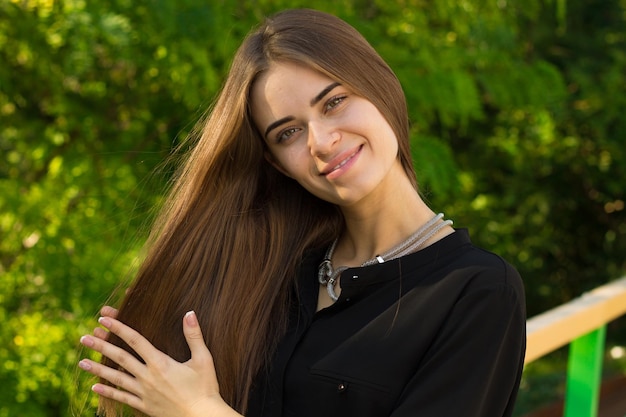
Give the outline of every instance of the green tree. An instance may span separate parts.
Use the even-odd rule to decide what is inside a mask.
[[[310,7],[311,3],[297,0],[224,1],[176,0],[83,2],[76,0],[0,0],[0,321],[0,417],[18,415],[40,416],[79,415],[89,415],[88,388],[77,383],[78,337],[90,331],[97,311],[115,288],[130,280],[146,228],[169,180],[173,166],[165,162],[211,101],[244,34],[265,15],[287,7]],[[357,27],[393,66],[406,90],[411,119],[414,156],[422,190],[434,207],[442,210],[461,227],[469,227],[476,242],[510,259],[526,279],[530,314],[536,314],[623,273],[626,229],[624,185],[626,84],[626,5],[623,0],[530,0],[521,7],[504,1],[322,0],[315,7],[339,15]]]

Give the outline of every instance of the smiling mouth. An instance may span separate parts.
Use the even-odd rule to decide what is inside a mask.
[[[348,156],[348,157],[338,164],[331,169],[323,172],[320,174],[326,176],[336,171],[345,165],[352,160],[353,157],[359,153],[363,146],[359,146],[357,150],[352,154]]]

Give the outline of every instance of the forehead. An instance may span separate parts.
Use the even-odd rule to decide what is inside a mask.
[[[335,81],[322,73],[304,65],[295,63],[281,63],[271,63],[268,70],[261,74],[254,83],[251,89],[251,112],[255,121],[269,117],[281,118],[288,114],[267,114],[276,112],[287,111],[291,109],[295,110],[294,106],[304,105],[309,106],[310,101],[326,86]]]
[[[310,84],[319,83],[329,83],[335,81],[324,74],[303,64],[288,62],[274,62],[269,67],[255,82],[252,88],[252,96],[262,95],[267,96],[276,91],[281,91],[289,88],[293,88],[297,90],[306,90]]]

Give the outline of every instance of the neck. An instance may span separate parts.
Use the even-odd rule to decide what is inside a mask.
[[[406,184],[399,184],[377,200],[342,208],[346,224],[346,228],[336,247],[333,259],[335,265],[357,266],[370,259],[389,250],[405,240],[436,215],[423,201],[407,179]],[[427,244],[453,231],[449,226],[437,233]]]

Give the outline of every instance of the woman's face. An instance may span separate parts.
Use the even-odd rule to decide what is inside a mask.
[[[372,103],[339,83],[308,67],[292,63],[275,63],[254,83],[251,94],[251,108],[254,122],[265,141],[269,150],[268,160],[284,174],[294,179],[311,193],[322,199],[340,206],[347,206],[358,203],[400,175],[406,176],[397,157],[398,147],[396,136],[387,121]]]

